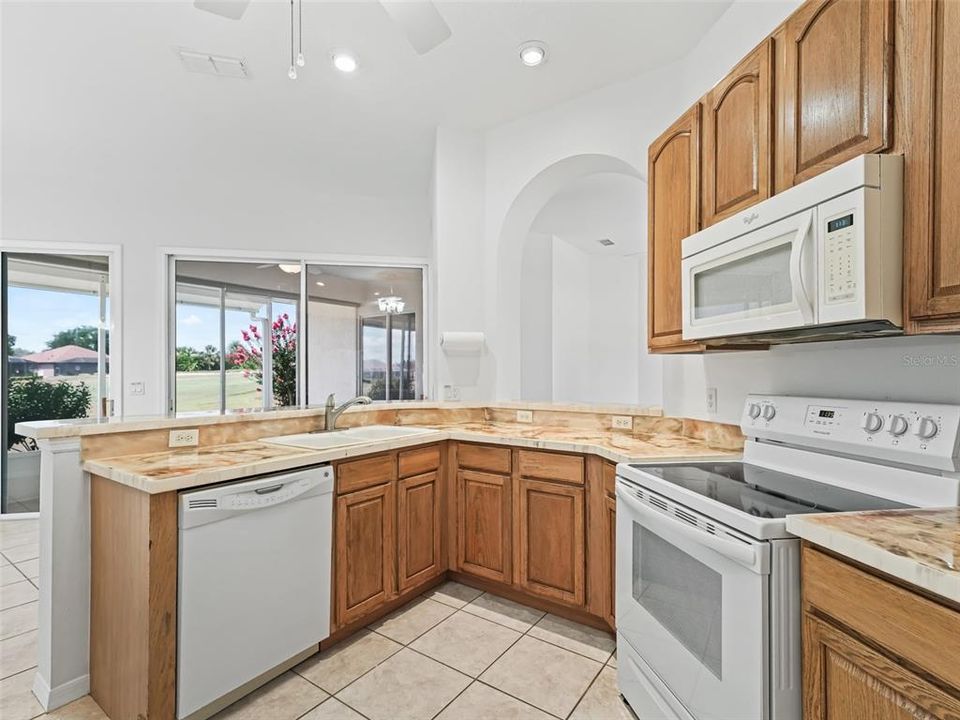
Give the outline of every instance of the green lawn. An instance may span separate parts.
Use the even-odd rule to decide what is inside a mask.
[[[219,411],[219,371],[199,371],[197,372],[177,372],[176,379],[177,400],[176,407],[177,412]],[[227,409],[235,409],[260,407],[261,401],[256,382],[253,377],[245,378],[242,371],[232,370],[226,372],[226,381]]]

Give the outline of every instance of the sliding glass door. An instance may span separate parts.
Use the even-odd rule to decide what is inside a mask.
[[[417,380],[417,343],[416,316],[412,313],[399,313],[368,316],[361,318],[360,348],[361,366],[359,392],[376,400],[391,401],[416,399],[418,395]]]
[[[2,318],[2,424],[6,445],[2,460],[2,482],[0,486],[0,510],[4,513],[37,511],[39,507],[39,454],[34,440],[15,434],[16,423],[24,421],[105,417],[111,414],[110,385],[110,307],[109,258],[105,256],[59,255],[32,253],[3,253],[0,257],[0,306]]]

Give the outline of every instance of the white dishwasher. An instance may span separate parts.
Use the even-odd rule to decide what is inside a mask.
[[[177,718],[186,718],[307,649],[329,636],[333,471],[328,465],[182,493],[179,502],[178,668]]]

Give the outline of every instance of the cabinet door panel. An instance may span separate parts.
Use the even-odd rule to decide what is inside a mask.
[[[440,550],[441,534],[439,507],[439,475],[436,471],[398,481],[398,587],[401,592],[425,581],[441,572]]]
[[[511,477],[461,469],[458,473],[458,566],[461,571],[510,584],[511,576],[511,507]]]
[[[880,151],[890,146],[890,102],[892,34],[892,3],[882,0],[815,0],[805,4],[786,21],[784,43],[785,63],[783,120],[780,141],[783,161],[781,187],[790,187],[860,154]]]
[[[960,331],[960,184],[955,181],[960,168],[960,112],[960,59],[956,39],[960,34],[960,2],[917,0],[902,7],[900,11],[905,17],[905,30],[898,43],[908,58],[902,125],[907,128],[905,179],[905,255],[908,291],[909,317],[920,331]]]
[[[336,536],[335,559],[336,563],[337,625],[341,626],[361,617],[395,596],[394,557],[395,483],[387,483],[379,486],[343,495],[337,498]]]
[[[698,350],[700,345],[682,341],[681,252],[681,240],[699,230],[700,190],[700,107],[699,102],[680,118],[649,147],[648,170],[648,345],[651,350]]]
[[[585,601],[585,558],[584,512],[585,494],[583,488],[522,478],[519,482],[519,509],[517,521],[517,532],[519,544],[519,561],[518,584],[529,592],[571,604],[583,605]]]
[[[885,656],[829,624],[806,614],[803,629],[803,694],[804,716],[807,720],[827,720],[831,718],[870,718],[874,720],[903,720],[956,718],[960,713],[960,702],[934,685]]]
[[[773,105],[771,92],[772,64],[772,40],[767,40],[749,55],[705,97],[703,131],[703,198],[702,222],[705,227],[771,195],[771,144]]]

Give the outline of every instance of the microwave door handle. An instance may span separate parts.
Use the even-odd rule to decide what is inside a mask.
[[[813,305],[803,279],[803,261],[805,248],[812,234],[813,222],[813,211],[808,211],[796,239],[792,245],[790,263],[790,274],[795,298],[805,324],[814,324],[814,312]]]
[[[617,498],[627,506],[629,510],[641,519],[643,525],[657,533],[679,535],[695,543],[708,548],[756,572],[760,571],[757,553],[753,546],[724,539],[688,525],[682,521],[672,519],[660,512],[646,506],[618,485],[616,489]]]

